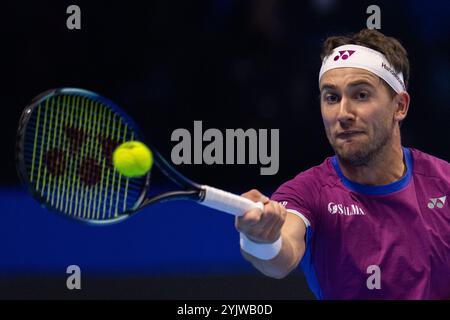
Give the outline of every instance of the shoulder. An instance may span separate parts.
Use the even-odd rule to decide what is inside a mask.
[[[280,186],[277,191],[289,191],[289,190],[300,193],[303,192],[309,193],[313,193],[317,192],[326,185],[334,185],[337,183],[338,179],[337,173],[335,171],[332,164],[332,157],[328,157],[319,165],[313,167],[298,174],[292,179],[287,181]]]
[[[431,155],[414,148],[408,148],[410,149],[413,161],[413,173],[419,175],[438,178],[450,180],[450,163],[444,160]]]
[[[324,193],[324,189],[327,185],[333,188],[338,184],[339,179],[337,174],[334,169],[331,156],[322,163],[298,174],[292,179],[284,183],[272,194],[271,199],[280,203],[291,212],[298,215],[304,221],[306,226],[310,226],[314,229],[319,215],[321,199]]]

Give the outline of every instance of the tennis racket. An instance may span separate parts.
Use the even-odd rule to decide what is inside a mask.
[[[157,202],[175,200],[189,200],[237,216],[241,215],[253,208],[263,208],[262,203],[257,203],[242,197],[210,186],[198,184],[185,177],[175,169],[159,154],[157,150],[147,143],[153,154],[155,167],[176,184],[179,189],[152,195],[148,192],[152,189],[151,170],[144,177],[128,178],[120,174],[114,167],[112,161],[112,153],[119,144],[132,140],[145,141],[137,125],[124,111],[111,101],[93,92],[75,88],[61,88],[47,91],[34,98],[24,110],[19,123],[16,146],[16,160],[19,177],[30,193],[46,208],[71,218],[94,223],[107,223],[121,221],[144,207]]]

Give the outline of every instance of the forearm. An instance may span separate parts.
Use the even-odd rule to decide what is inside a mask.
[[[268,260],[262,260],[255,257],[249,254],[241,249],[241,252],[244,258],[250,262],[254,267],[267,276],[279,279],[283,278],[290,273],[293,269],[297,267],[303,256],[305,249],[304,244],[295,245],[291,238],[285,234],[282,234],[282,244],[281,249],[277,256],[272,259]]]

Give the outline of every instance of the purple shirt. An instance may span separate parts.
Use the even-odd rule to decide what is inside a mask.
[[[380,186],[370,186],[358,184],[347,179],[340,169],[336,157],[329,157],[320,165],[301,173],[291,180],[280,186],[272,196],[273,200],[280,202],[291,212],[301,217],[307,226],[306,241],[307,247],[301,263],[301,267],[312,291],[320,299],[450,299],[450,181],[450,163],[414,149],[403,148],[407,171],[403,177],[391,184]]]

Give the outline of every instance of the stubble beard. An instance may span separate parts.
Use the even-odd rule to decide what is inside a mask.
[[[392,138],[391,132],[386,128],[381,134],[379,133],[373,140],[366,142],[355,141],[349,142],[353,144],[352,146],[344,146],[338,147],[332,144],[332,146],[340,162],[345,165],[354,167],[358,167],[367,166],[382,155],[388,143]]]

